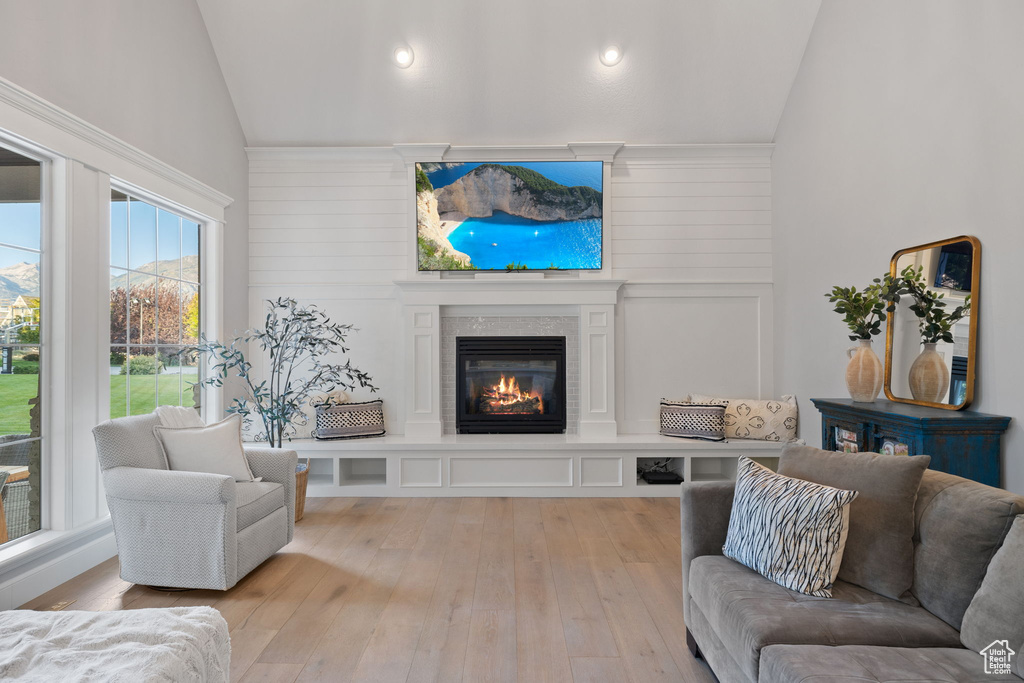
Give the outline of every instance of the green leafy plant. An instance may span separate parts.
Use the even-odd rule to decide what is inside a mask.
[[[301,306],[291,297],[267,301],[268,311],[263,328],[250,329],[226,345],[216,341],[203,340],[191,350],[211,357],[215,362],[211,369],[213,375],[204,381],[205,385],[220,387],[226,378],[232,374],[241,380],[244,397],[234,399],[227,412],[241,415],[246,425],[259,418],[261,430],[255,439],[279,448],[285,439],[290,439],[306,420],[302,408],[314,393],[328,393],[337,389],[353,390],[358,386],[376,392],[369,375],[354,367],[348,359],[342,364],[328,362],[334,355],[347,353],[346,338],[355,329],[352,325],[335,323],[314,305]],[[253,378],[251,363],[247,360],[242,345],[258,344],[263,353],[267,354],[266,379]]]
[[[971,309],[971,298],[968,294],[963,304],[949,312],[945,299],[945,294],[929,289],[921,267],[908,266],[899,274],[903,284],[903,291],[915,300],[908,308],[917,316],[921,343],[935,343],[942,342],[953,343],[953,325],[969,314]]]
[[[869,340],[880,333],[881,323],[885,316],[886,304],[881,297],[881,285],[874,283],[861,290],[854,287],[845,288],[838,286],[834,286],[831,292],[826,294],[830,302],[835,304],[834,311],[844,316],[844,320],[851,333],[848,337],[852,340]]]
[[[506,265],[506,272],[520,271],[524,271],[528,269],[527,265],[519,262],[512,262]]]
[[[824,295],[835,305],[834,311],[844,316],[844,320],[851,332],[849,339],[854,340],[868,340],[881,333],[881,324],[885,317],[885,313],[893,311],[901,295],[907,292],[906,285],[901,278],[887,274],[881,278],[876,278],[862,290],[852,287],[846,288],[835,285],[831,292]]]
[[[152,375],[159,374],[163,368],[163,364],[158,356],[141,354],[139,355],[131,356],[126,364],[121,367],[120,375]]]

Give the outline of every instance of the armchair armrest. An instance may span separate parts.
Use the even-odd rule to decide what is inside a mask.
[[[155,586],[226,589],[235,583],[237,570],[236,519],[236,487],[233,477],[218,474],[125,467],[115,467],[103,471],[103,481],[118,549],[122,578],[127,581]]]
[[[230,503],[234,508],[235,490],[233,478],[227,475],[182,471],[149,469],[123,466],[103,471],[103,484],[108,497],[126,500],[180,504],[221,504]]]
[[[262,477],[264,481],[268,481],[283,484],[285,492],[285,504],[289,511],[287,540],[292,541],[294,530],[296,488],[296,469],[298,457],[295,450],[261,447],[246,447],[244,451],[251,470],[255,477]]]
[[[688,578],[690,562],[696,557],[708,555],[721,555],[726,538],[735,489],[735,482],[729,481],[715,482],[685,482],[681,485],[680,508],[684,620],[689,621],[689,601]]]

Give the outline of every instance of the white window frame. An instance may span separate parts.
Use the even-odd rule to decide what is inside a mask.
[[[218,223],[184,205],[169,200],[134,184],[111,176],[109,188],[150,204],[157,208],[180,216],[198,224],[200,237],[200,271],[199,276],[200,308],[200,332],[206,339],[221,339],[221,300],[219,296],[220,284],[216,279],[222,271],[222,260],[220,247],[222,240]],[[202,390],[201,415],[208,422],[215,421],[222,413],[222,388],[204,386]],[[107,195],[105,246],[108,257],[106,265],[108,273],[111,266],[109,262],[110,238],[109,191]],[[107,419],[111,417],[109,411],[110,401],[109,378],[104,386],[100,399],[105,407]],[[105,341],[108,352],[110,347],[109,334],[109,304],[106,313]],[[208,277],[218,283],[217,288],[207,287]],[[202,372],[204,366],[200,363],[200,378],[209,375]],[[210,267],[214,258],[218,259],[216,267]],[[106,364],[105,356],[98,361],[102,365]]]

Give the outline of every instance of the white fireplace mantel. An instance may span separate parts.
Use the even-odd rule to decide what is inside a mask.
[[[528,308],[543,316],[545,307],[574,307],[578,315],[580,327],[580,410],[579,437],[584,440],[602,440],[617,436],[615,409],[615,312],[622,280],[598,279],[525,279],[512,274],[506,279],[452,279],[395,281],[401,295],[405,335],[404,352],[405,388],[405,437],[437,438],[443,434],[441,407],[441,362],[440,323],[444,307],[463,306],[486,306],[500,316],[504,307]]]

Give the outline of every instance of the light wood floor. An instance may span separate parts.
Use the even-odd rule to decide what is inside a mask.
[[[420,682],[545,681],[715,681],[706,666],[687,652],[682,621],[678,501],[672,498],[601,499],[469,498],[309,498],[304,519],[296,527],[295,540],[229,591],[160,592],[121,581],[115,557],[23,606],[29,609],[108,610],[210,604],[222,613],[231,628],[233,681],[345,681]]]

